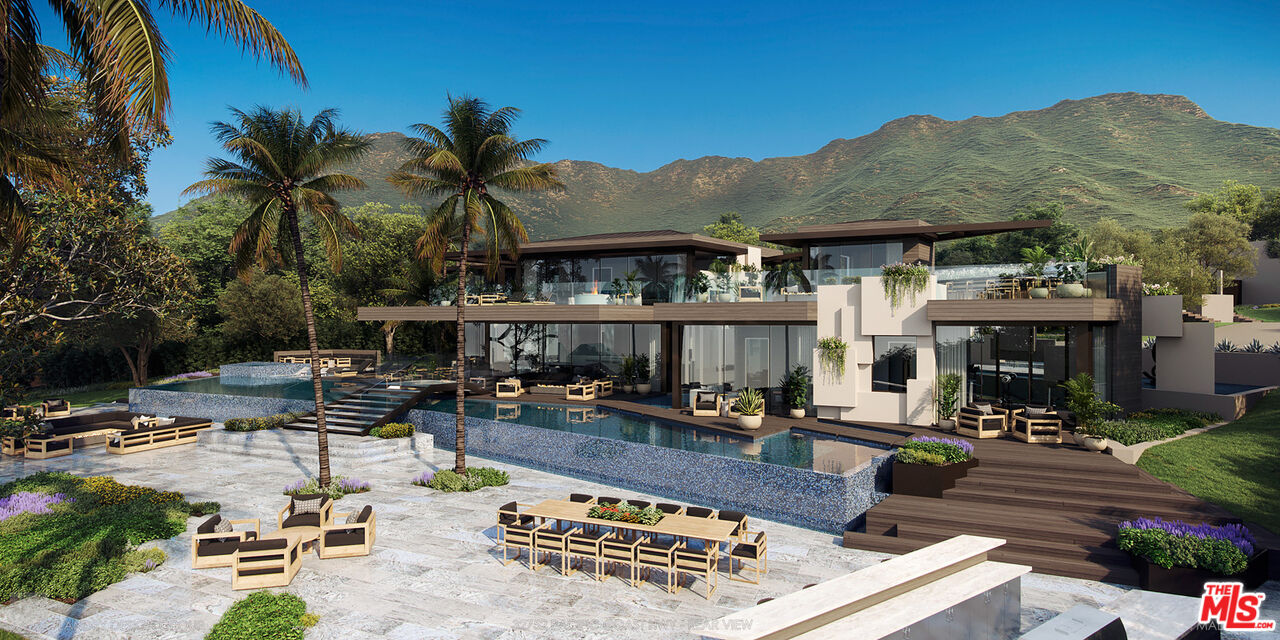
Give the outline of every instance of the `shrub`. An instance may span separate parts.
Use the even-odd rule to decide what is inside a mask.
[[[370,431],[371,436],[383,438],[385,439],[410,437],[414,434],[415,430],[413,425],[406,423],[390,423],[375,428]]]
[[[126,573],[143,572],[148,572],[156,568],[166,560],[167,556],[163,550],[156,548],[140,549],[127,552],[124,556],[122,560]]]
[[[298,419],[302,414],[292,412],[263,417],[245,418],[234,418],[224,421],[224,429],[229,431],[248,432],[280,428]]]
[[[1130,414],[1125,421],[1107,421],[1094,430],[1099,437],[1104,437],[1125,445],[1168,439],[1179,435],[1190,429],[1203,427],[1221,420],[1217,414],[1172,408],[1167,409],[1154,409]]]
[[[231,606],[205,637],[206,640],[243,640],[251,638],[258,640],[302,640],[305,627],[315,624],[317,616],[306,614],[306,602],[290,593],[275,593],[268,591],[257,591]]]
[[[127,502],[146,501],[155,504],[164,504],[183,500],[183,496],[180,492],[168,491],[161,491],[147,487],[134,485],[124,485],[108,476],[94,476],[83,479],[83,489],[94,495],[102,505],[122,504]]]
[[[332,476],[327,491],[322,489],[317,478],[309,478],[298,481],[285,487],[283,491],[284,495],[315,494],[325,494],[335,501],[341,499],[344,495],[367,492],[371,489],[369,483],[358,479],[341,476]]]
[[[895,461],[906,464],[917,464],[933,466],[942,466],[950,464],[944,456],[939,454],[920,450],[903,448],[898,451],[895,456]]]
[[[901,451],[910,451],[920,453],[929,453],[942,458],[948,464],[967,461],[973,457],[973,445],[966,441],[953,438],[941,438],[926,436],[917,436],[899,446]],[[900,456],[896,459],[901,462],[906,462]]]
[[[196,516],[203,516],[220,512],[220,503],[215,501],[204,501],[202,502],[195,502],[189,503],[189,515]]]
[[[1203,524],[1193,525],[1180,521],[1166,521],[1158,518],[1121,522],[1117,536],[1118,545],[1121,549],[1165,568],[1177,566],[1207,570],[1222,575],[1234,575],[1245,570],[1256,545],[1252,535],[1243,525],[1233,524],[1218,526]]]
[[[500,486],[508,484],[510,480],[509,475],[505,472],[491,467],[474,467],[468,469],[465,477],[451,470],[442,470],[434,472],[425,472],[414,478],[413,485],[424,486],[444,492],[468,492],[489,486]]]

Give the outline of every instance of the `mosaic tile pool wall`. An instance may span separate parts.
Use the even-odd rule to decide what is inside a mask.
[[[185,392],[146,388],[134,388],[129,390],[129,411],[152,415],[198,417],[220,422],[233,418],[252,418],[290,412],[310,412],[315,410],[314,400],[304,400],[256,396],[228,395]]]
[[[254,362],[243,362],[224,365],[219,370],[219,376],[241,378],[268,378],[273,379],[283,377],[309,377],[311,365],[294,363]]]
[[[467,417],[467,451],[475,455],[618,486],[704,506],[742,511],[750,515],[837,534],[887,495],[892,458],[889,451],[858,468],[839,475],[681,450],[490,420]],[[422,432],[432,434],[437,448],[453,449],[455,440],[455,416],[434,411],[412,410],[404,418]]]

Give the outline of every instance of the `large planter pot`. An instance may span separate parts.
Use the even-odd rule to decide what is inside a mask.
[[[1216,574],[1207,570],[1182,567],[1165,568],[1151,562],[1141,556],[1132,556],[1133,565],[1138,572],[1140,589],[1196,597],[1203,595],[1203,585],[1207,582],[1242,582],[1245,589],[1254,589],[1269,579],[1269,562],[1268,553],[1265,549],[1251,558],[1244,572],[1231,576]]]
[[[635,391],[640,394],[645,395],[650,394],[652,390],[652,383],[641,383],[635,385]]]
[[[1095,437],[1074,434],[1074,438],[1077,445],[1089,451],[1100,452],[1105,450],[1108,445],[1107,438]]]
[[[978,460],[974,458],[964,462],[941,466],[893,463],[892,494],[909,495],[923,497],[942,498],[945,490],[955,487],[955,481],[966,476],[969,469],[978,466]]]
[[[1083,283],[1064,283],[1057,286],[1057,296],[1061,298],[1078,298],[1085,297],[1087,290]]]
[[[804,418],[806,414],[806,410],[802,408],[791,408],[789,412],[790,417],[794,419],[800,419]]]
[[[628,393],[633,393],[635,390],[635,385],[623,385],[622,388],[623,392]]]
[[[762,424],[763,415],[755,415],[751,416],[745,415],[739,415],[737,419],[739,428],[746,430],[754,430],[759,429]]]
[[[631,306],[638,306],[642,305],[642,297],[638,295],[628,298],[627,304]]]
[[[954,431],[956,426],[956,422],[954,418],[944,418],[938,420],[938,424],[939,428],[945,431]]]
[[[732,293],[716,293],[716,301],[724,303],[732,302],[734,301],[734,297]]]
[[[1044,287],[1033,287],[1028,290],[1029,297],[1035,299],[1044,299],[1048,298],[1049,292],[1048,288]]]
[[[709,298],[709,293],[703,292],[696,294],[696,300],[700,303],[704,303],[708,302]]]

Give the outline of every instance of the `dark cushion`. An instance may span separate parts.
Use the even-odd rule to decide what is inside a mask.
[[[640,543],[637,548],[659,550],[664,552],[669,551],[680,544],[674,540],[650,540],[652,541]]]
[[[371,505],[366,505],[359,513],[359,515],[357,519],[357,523],[366,523],[372,516],[373,511]]]
[[[326,546],[335,546],[360,545],[364,544],[364,529],[356,529],[354,530],[332,531],[326,532],[324,541]]]
[[[731,556],[743,558],[756,559],[758,555],[758,547],[753,544],[739,544],[732,549]]]
[[[239,570],[238,574],[243,577],[250,576],[277,574],[284,573],[284,569],[281,567],[276,567],[274,568],[266,568],[244,569]]]
[[[685,514],[694,517],[702,517],[704,518],[712,516],[712,510],[708,508],[690,506],[686,508]]]
[[[678,505],[667,503],[657,503],[655,506],[658,510],[666,514],[672,514],[676,513],[680,510],[680,506]]]
[[[284,538],[268,538],[263,540],[247,541],[239,544],[239,550],[244,551],[258,551],[278,549],[282,550],[288,547],[288,540]]]
[[[709,410],[713,411],[717,408],[714,401],[700,401],[695,404],[695,409],[700,410]]]
[[[588,542],[593,543],[610,536],[612,534],[602,531],[592,532],[582,531],[570,535],[569,539],[580,542]]]
[[[228,555],[235,552],[241,544],[237,538],[233,538],[226,542],[227,539],[213,540],[202,540],[197,546],[197,556],[211,556]]]
[[[584,503],[589,502],[594,498],[587,494],[582,494],[574,493],[569,495],[569,500],[573,502]]]
[[[321,525],[321,516],[317,513],[303,514],[289,516],[283,522],[283,528],[306,526],[310,526],[317,527]]]
[[[597,497],[597,504],[607,503],[611,504],[615,504],[621,501],[619,498],[614,497],[602,496]]]
[[[628,504],[642,509],[649,507],[651,503],[647,501],[639,500],[628,500]]]
[[[722,510],[717,515],[717,519],[732,521],[738,523],[733,532],[736,536],[740,531],[742,527],[742,521],[746,519],[746,514],[739,512]]]
[[[196,532],[198,534],[204,534],[213,533],[216,526],[222,520],[220,514],[214,514],[208,518],[205,522],[198,526]]]

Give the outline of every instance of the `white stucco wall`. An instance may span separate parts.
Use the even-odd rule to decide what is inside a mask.
[[[1204,296],[1204,301],[1198,312],[1201,315],[1216,322],[1232,322],[1234,319],[1234,296],[1226,294],[1209,294]]]
[[[1209,322],[1183,322],[1182,337],[1158,337],[1155,346],[1156,390],[1165,391],[1213,394],[1215,389],[1214,325]]]
[[[1143,336],[1168,337],[1181,337],[1183,329],[1182,316],[1183,297],[1179,295],[1168,295],[1164,296],[1142,296],[1142,332]]]

